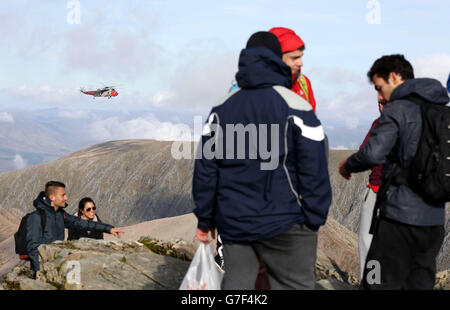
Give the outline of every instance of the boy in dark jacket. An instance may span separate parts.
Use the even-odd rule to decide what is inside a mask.
[[[379,202],[380,214],[374,229],[374,233],[362,281],[362,287],[368,289],[433,289],[436,271],[436,257],[444,239],[445,209],[444,203],[431,204],[426,202],[406,184],[398,184],[394,182],[388,189],[386,199]],[[377,126],[372,130],[367,145],[341,163],[339,170],[341,175],[347,179],[351,178],[351,173],[363,171],[383,163],[383,179],[398,165],[406,168],[410,166],[416,153],[422,132],[422,119],[420,106],[407,97],[414,95],[418,96],[433,104],[446,105],[449,100],[447,92],[440,82],[429,78],[414,79],[413,66],[401,55],[388,55],[376,60],[367,75],[378,93],[378,101],[384,100],[388,103],[383,110]]]
[[[38,246],[42,244],[48,244],[57,240],[64,240],[65,236],[64,232],[64,228],[70,228],[74,229],[104,232],[112,234],[119,238],[123,231],[110,225],[91,221],[87,221],[75,216],[69,214],[62,209],[68,206],[66,202],[68,200],[65,189],[65,184],[57,181],[48,181],[45,186],[45,191],[40,193],[33,203],[35,208],[43,210],[46,217],[46,223],[44,228],[42,227],[40,214],[37,210],[30,215],[27,220],[27,234],[26,238],[27,244],[27,249],[30,260],[30,267],[33,272],[34,278],[39,269],[40,271]]]
[[[276,36],[268,32],[258,32],[251,36],[239,59],[239,70],[235,77],[241,89],[233,91],[220,105],[213,108],[204,129],[196,158],[193,183],[193,194],[196,207],[194,212],[198,219],[197,238],[203,242],[210,242],[208,232],[214,237],[216,227],[222,239],[225,264],[225,271],[222,289],[253,289],[259,266],[259,256],[263,259],[267,266],[271,289],[313,289],[317,244],[317,230],[325,223],[331,201],[331,192],[325,150],[323,129],[310,104],[290,90],[292,83],[291,69],[281,60],[281,47]]]

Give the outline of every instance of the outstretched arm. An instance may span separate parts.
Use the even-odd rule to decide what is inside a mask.
[[[79,217],[75,216],[65,213],[65,227],[71,229],[86,231],[92,231],[103,232],[112,234],[120,239],[122,233],[125,233],[121,229],[115,228],[111,225],[98,222],[84,220]]]

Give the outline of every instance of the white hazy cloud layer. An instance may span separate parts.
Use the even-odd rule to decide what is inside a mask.
[[[6,112],[1,112],[0,115],[0,122],[13,123],[14,123],[14,119],[12,115],[10,113]]]
[[[138,139],[152,139],[166,141],[191,141],[193,140],[191,128],[187,124],[166,122],[160,122],[152,113],[145,116],[130,120],[122,120],[117,117],[113,117],[102,120],[95,120],[90,126],[90,131],[94,139],[103,140]]]
[[[13,160],[13,165],[15,169],[21,169],[26,167],[27,166],[27,162],[20,154],[16,154]]]
[[[20,85],[9,90],[10,94],[13,98],[17,98],[19,102],[32,102],[39,105],[56,106],[64,106],[72,104],[74,101],[80,97],[78,89],[72,88],[59,88],[46,85],[37,86],[37,87],[26,85]]]
[[[415,77],[431,77],[439,80],[445,87],[450,73],[450,54],[442,53],[435,53],[435,54],[424,56],[413,60],[412,62],[415,72]]]

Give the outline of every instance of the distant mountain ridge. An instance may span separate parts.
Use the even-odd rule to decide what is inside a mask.
[[[32,203],[48,180],[58,180],[66,183],[69,200],[68,212],[76,212],[78,201],[85,196],[92,197],[98,206],[98,212],[102,220],[117,226],[129,225],[158,218],[174,216],[191,212],[193,208],[192,200],[185,197],[190,197],[191,177],[193,166],[193,161],[183,160],[176,160],[171,157],[171,142],[163,142],[151,140],[123,140],[103,143],[81,150],[49,163],[28,167],[21,170],[0,173],[0,194],[1,200],[0,207],[8,210],[19,217],[34,209]]]

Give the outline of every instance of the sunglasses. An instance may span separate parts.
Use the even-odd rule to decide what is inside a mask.
[[[95,205],[94,207],[90,208],[88,208],[84,211],[86,212],[90,212],[91,210],[91,209],[95,211],[96,209]]]

